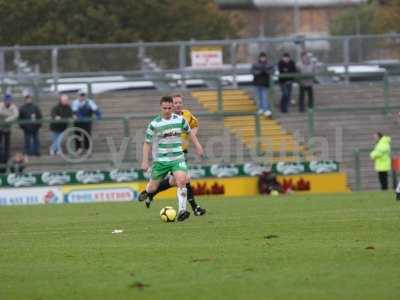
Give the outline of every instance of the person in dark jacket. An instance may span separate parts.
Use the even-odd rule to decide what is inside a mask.
[[[273,70],[273,66],[269,65],[267,61],[267,57],[265,53],[261,51],[258,62],[252,65],[251,72],[253,76],[253,85],[255,86],[257,95],[259,114],[263,114],[267,117],[271,116],[271,113],[269,105],[268,96],[268,91],[270,84],[270,77]]]
[[[86,97],[86,93],[82,90],[78,91],[78,99],[75,99],[72,104],[72,109],[76,120],[74,126],[82,130],[77,130],[75,134],[76,134],[77,138],[75,139],[76,147],[76,151],[83,149],[87,150],[91,147],[91,143],[90,139],[92,131],[92,123],[91,118],[95,115],[98,120],[101,116],[100,110],[95,101]]]
[[[281,95],[282,93],[280,107],[282,113],[287,113],[289,109],[289,105],[291,97],[292,85],[294,78],[289,75],[297,73],[295,62],[293,61],[288,53],[284,53],[282,58],[278,64],[278,68],[280,75],[279,82],[281,90]]]
[[[63,133],[68,126],[68,120],[66,119],[70,119],[73,117],[73,113],[69,103],[69,99],[67,95],[61,94],[59,99],[59,103],[51,109],[51,118],[59,122],[52,122],[50,125],[50,129],[52,133],[52,143],[50,147],[50,155],[55,155],[60,153],[61,142],[63,137]],[[63,119],[65,122],[58,121]]]
[[[42,114],[40,109],[37,105],[32,102],[32,97],[30,93],[25,93],[24,98],[25,102],[19,109],[19,121],[24,121],[18,126],[23,130],[24,134],[24,151],[25,155],[32,156],[40,156],[40,152],[39,129],[41,128],[41,124]],[[28,121],[32,121],[32,123],[27,123]]]
[[[23,174],[25,167],[26,162],[27,164],[27,158],[21,152],[17,152],[14,157],[9,163],[9,173]]]

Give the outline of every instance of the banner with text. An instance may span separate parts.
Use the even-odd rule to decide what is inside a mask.
[[[82,170],[75,172],[46,172],[38,174],[32,173],[15,174],[13,173],[6,175],[0,176],[0,188],[5,187],[22,187],[45,186],[54,186],[84,184],[118,183],[140,181],[149,179],[149,175],[138,169],[116,169],[114,170],[104,170],[88,171]],[[257,176],[264,172],[272,172],[278,175],[291,175],[309,173],[319,174],[324,173],[339,172],[339,164],[334,161],[312,161],[310,162],[304,162],[288,163],[280,162],[271,166],[255,163],[247,163],[242,165],[236,164],[216,164],[209,166],[190,166],[189,171],[191,178],[200,178],[215,177],[220,178],[225,177],[248,176]]]

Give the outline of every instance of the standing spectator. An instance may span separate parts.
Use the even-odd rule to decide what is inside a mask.
[[[25,168],[25,165],[27,161],[26,155],[25,157],[22,152],[17,152],[12,160],[10,161],[9,166],[9,172],[12,173],[22,174]]]
[[[308,103],[307,108],[313,108],[314,104],[313,84],[314,82],[313,74],[315,73],[316,69],[315,63],[311,61],[310,54],[306,52],[302,52],[301,57],[301,61],[297,64],[297,68],[303,77],[299,78],[299,85],[300,89],[299,94],[299,111],[304,113],[305,109],[305,102],[304,104],[305,97],[306,92],[308,96]]]
[[[63,133],[68,126],[68,122],[67,119],[71,119],[73,117],[73,113],[69,103],[69,99],[68,95],[62,94],[59,99],[59,103],[51,109],[51,117],[52,119],[60,122],[52,122],[50,125],[50,129],[52,133],[52,143],[50,147],[50,155],[55,155],[60,153],[60,145],[63,137]],[[64,122],[60,121],[61,119],[65,120]]]
[[[382,190],[388,190],[388,173],[391,169],[391,138],[388,136],[384,136],[381,132],[377,132],[373,135],[376,141],[373,151],[370,153],[370,157],[374,162],[375,171],[378,173],[379,180]]]
[[[10,150],[11,130],[11,126],[12,122],[18,118],[18,109],[16,105],[12,101],[13,99],[11,94],[5,94],[4,100],[0,105],[0,173],[5,173],[7,168],[6,169],[6,165],[9,159]]]
[[[41,123],[35,122],[36,121],[40,122],[42,118],[42,114],[40,109],[37,105],[32,102],[32,95],[28,92],[24,95],[25,103],[19,108],[19,120],[24,121],[20,126],[24,133],[24,149],[25,155],[32,156],[40,156],[39,128],[41,128]],[[27,121],[32,121],[32,123],[27,123]]]
[[[287,113],[289,108],[290,98],[291,100],[292,85],[294,78],[288,75],[294,74],[297,72],[295,64],[288,53],[284,53],[282,58],[278,64],[278,68],[280,75],[279,82],[281,90],[281,95],[282,93],[280,107],[282,113]]]
[[[269,107],[268,94],[268,90],[270,86],[270,77],[273,70],[273,66],[268,64],[266,54],[262,51],[259,56],[258,62],[252,65],[251,72],[253,76],[253,85],[255,86],[257,95],[258,103],[259,114],[263,114],[267,117],[271,116],[271,112]]]
[[[75,139],[76,143],[76,151],[83,149],[88,150],[91,143],[89,139],[91,137],[92,127],[92,121],[91,119],[94,113],[98,120],[101,116],[101,113],[95,101],[86,97],[86,93],[81,89],[78,94],[78,99],[75,99],[72,104],[72,110],[76,119],[74,126],[78,128],[82,129],[88,134],[86,135],[81,131],[77,131],[75,135],[79,136]]]

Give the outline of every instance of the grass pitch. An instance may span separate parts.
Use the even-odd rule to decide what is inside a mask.
[[[201,198],[200,203],[209,210],[205,217],[193,217],[182,223],[160,223],[159,212],[163,206],[176,205],[176,200],[156,202],[150,210],[141,203],[63,205],[12,207],[0,207],[0,300],[29,299],[218,299],[400,299],[400,203],[395,201],[393,194],[377,192],[318,196],[289,196],[227,199],[219,198]],[[123,234],[112,234],[113,229],[123,229]]]

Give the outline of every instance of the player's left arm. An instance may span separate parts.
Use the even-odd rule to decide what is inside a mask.
[[[203,157],[204,155],[204,151],[202,146],[198,140],[196,135],[195,135],[193,131],[190,131],[189,136],[192,142],[195,147],[197,155],[200,155],[198,156]]]

